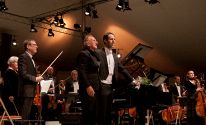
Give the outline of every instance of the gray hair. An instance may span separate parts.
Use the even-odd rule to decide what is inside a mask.
[[[9,65],[13,63],[18,62],[18,57],[16,56],[12,56],[8,59],[7,64]]]
[[[91,37],[95,37],[91,34],[87,34],[84,38],[84,47],[88,47],[88,38]]]
[[[77,70],[73,70],[72,69],[71,74],[77,74],[78,76],[78,71]]]

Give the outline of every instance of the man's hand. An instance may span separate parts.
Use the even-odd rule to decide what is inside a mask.
[[[95,92],[93,88],[91,87],[93,86],[90,86],[86,88],[87,94],[92,97],[95,95]]]
[[[42,76],[38,76],[37,78],[36,76],[36,82],[39,82],[44,79],[43,78]]]
[[[132,79],[134,80],[130,83],[135,87],[133,88],[139,89],[140,88],[140,84],[141,84],[139,80]]]

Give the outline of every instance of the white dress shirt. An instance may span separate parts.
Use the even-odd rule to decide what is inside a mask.
[[[101,80],[102,83],[108,84],[112,84],[112,77],[114,73],[114,65],[115,65],[113,56],[112,51],[112,50],[105,47],[105,51],[108,65],[108,69],[109,73],[106,80]]]
[[[181,89],[179,84],[178,86],[176,82],[175,85],[177,88],[179,98],[180,97],[182,97],[181,94]]]
[[[73,85],[74,93],[78,93],[79,87],[79,85],[77,81],[72,83],[74,84]]]

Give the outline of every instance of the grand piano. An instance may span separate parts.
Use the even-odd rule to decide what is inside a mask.
[[[151,68],[144,63],[144,58],[149,52],[152,48],[152,47],[146,45],[140,44],[138,44],[125,58],[121,60],[121,61],[123,65],[134,78],[141,77],[145,77],[151,80],[151,83],[148,85],[141,85],[140,89],[138,90],[137,90],[130,86],[123,86],[114,90],[114,94],[113,107],[114,112],[121,112],[119,111],[124,110],[123,114],[118,114],[120,118],[120,121],[116,120],[116,124],[122,123],[121,122],[121,116],[125,115],[129,116],[129,109],[133,108],[134,107],[138,108],[138,107],[142,109],[143,111],[139,110],[145,115],[146,115],[146,111],[147,109],[151,110],[155,113],[157,113],[161,110],[168,107],[168,106],[172,105],[172,95],[169,93],[164,93],[160,91],[159,90],[159,85],[164,82],[167,77],[168,76],[156,70]],[[124,85],[125,81],[120,76],[119,85]],[[127,120],[131,122],[132,121],[130,117],[126,117],[128,118]]]

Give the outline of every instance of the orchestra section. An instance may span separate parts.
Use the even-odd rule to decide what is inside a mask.
[[[144,61],[144,57],[148,54],[152,47],[141,44],[139,44],[124,58],[120,60],[123,65],[134,78],[136,81],[140,82],[140,86],[137,87],[126,84],[128,81],[124,80],[120,75],[119,79],[118,86],[113,89],[113,96],[111,117],[112,121],[112,125],[153,125],[186,124],[187,112],[187,107],[186,109],[187,101],[187,91],[186,87],[182,84],[183,82],[178,75],[176,76],[169,74],[165,74],[158,71],[146,65]],[[82,125],[82,103],[79,95],[78,74],[77,70],[73,70],[66,75],[65,78],[59,78],[55,76],[55,72],[52,66],[47,71],[44,76],[44,80],[41,81],[36,87],[36,93],[32,107],[31,112],[31,122],[33,125],[40,124],[45,124],[44,120],[45,121],[59,121],[60,124],[65,125]],[[204,83],[204,78],[202,80]],[[15,121],[18,123],[18,120]]]

